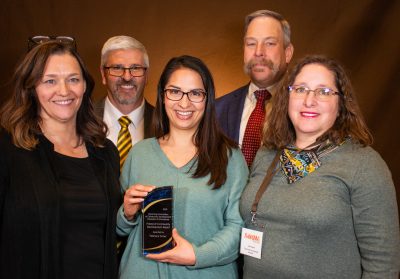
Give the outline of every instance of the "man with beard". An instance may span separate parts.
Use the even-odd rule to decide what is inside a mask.
[[[120,166],[122,169],[123,164],[132,145],[141,140],[147,138],[154,136],[154,132],[151,128],[152,115],[154,107],[149,104],[144,98],[143,94],[147,79],[149,64],[149,60],[147,52],[143,44],[134,38],[127,36],[115,36],[107,40],[104,45],[101,52],[101,65],[100,69],[102,77],[102,82],[107,88],[107,97],[96,105],[95,110],[102,117],[109,130],[107,137],[117,146],[120,156]],[[118,261],[120,261],[123,251],[126,245],[126,238],[118,238],[117,245],[117,249]]]
[[[109,129],[108,137],[119,149],[121,160],[121,167],[131,146],[142,139],[154,136],[151,126],[151,120],[153,111],[153,107],[144,98],[143,94],[145,86],[147,82],[149,63],[148,53],[142,43],[132,37],[126,36],[115,36],[107,40],[102,48],[101,57],[101,68],[102,82],[107,88],[107,97],[99,103],[96,109],[98,113],[102,116]],[[121,143],[121,132],[122,133],[122,146]],[[125,131],[127,127],[129,133]]]
[[[218,120],[221,127],[228,136],[234,140],[240,145],[248,166],[250,166],[261,143],[261,131],[266,112],[270,109],[269,101],[285,72],[294,52],[294,48],[290,41],[290,27],[288,22],[279,14],[275,12],[267,10],[259,10],[248,15],[245,19],[244,54],[244,71],[251,79],[250,83],[236,90],[217,99],[216,106]]]

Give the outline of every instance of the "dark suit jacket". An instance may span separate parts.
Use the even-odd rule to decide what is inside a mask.
[[[221,97],[216,100],[216,108],[217,118],[220,126],[227,136],[229,137],[237,143],[239,142],[240,123],[241,121],[244,105],[249,86],[251,84],[248,84],[236,90]]]
[[[144,138],[148,138],[153,137],[155,136],[155,132],[152,126],[152,120],[154,107],[149,103],[145,100],[144,119]],[[94,105],[95,110],[96,114],[102,118],[103,120],[105,101],[105,97],[104,99]]]
[[[53,164],[55,156],[54,147],[44,136],[39,136],[39,143],[34,150],[27,150],[19,148],[12,144],[10,136],[4,132],[0,132],[0,139],[0,274],[0,278],[15,279],[55,279],[60,278],[60,241],[59,237],[60,225],[60,197],[58,177],[59,173]],[[117,212],[121,203],[121,198],[119,182],[119,158],[117,149],[111,141],[107,140],[104,148],[98,148],[86,143],[90,161],[106,196],[107,217],[105,229],[105,256],[104,279],[117,278],[117,268],[115,232]]]

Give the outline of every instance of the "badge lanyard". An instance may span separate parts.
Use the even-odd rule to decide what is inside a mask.
[[[257,210],[259,202],[262,196],[266,190],[270,183],[273,177],[279,169],[280,168],[276,168],[276,166],[279,160],[281,152],[281,150],[278,150],[272,162],[267,171],[267,173],[262,182],[257,192],[251,208],[251,222],[254,226],[259,227],[257,224],[256,219]]]
[[[262,253],[263,231],[249,229],[244,227],[242,230],[240,248],[240,252],[241,254],[259,259],[261,259]],[[258,204],[263,194],[267,188],[271,181],[273,177],[279,168],[275,168],[278,162],[282,151],[278,150],[272,162],[267,171],[267,173],[262,182],[256,194],[251,210],[251,222],[254,227],[263,228],[257,224],[256,217]]]
[[[257,192],[251,208],[251,223],[257,227],[261,227],[257,224],[256,219],[257,209],[259,201],[269,185],[273,177],[279,169],[275,167],[279,161],[282,150],[278,150],[272,162],[267,171],[267,173],[262,182]],[[316,155],[317,159],[322,156],[327,154],[336,149],[339,145],[343,144],[346,140],[338,145],[331,143],[327,140],[325,143],[317,142],[310,145],[304,148],[303,150],[308,150],[311,148],[317,148]],[[297,151],[300,152],[301,150]]]

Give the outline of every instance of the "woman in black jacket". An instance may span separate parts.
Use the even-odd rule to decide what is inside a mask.
[[[115,222],[117,210],[120,204],[119,171],[119,161],[118,152],[115,147],[106,137],[107,130],[104,123],[95,116],[90,98],[94,86],[94,82],[72,43],[51,40],[48,42],[40,43],[28,52],[21,64],[17,67],[14,77],[14,88],[10,98],[1,109],[0,120],[1,129],[0,140],[0,278],[14,279],[31,278],[117,278],[117,271],[115,247]]]

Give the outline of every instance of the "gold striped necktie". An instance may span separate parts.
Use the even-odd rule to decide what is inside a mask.
[[[120,168],[122,168],[123,164],[125,161],[127,157],[128,153],[132,146],[132,141],[130,133],[128,128],[131,121],[128,116],[123,116],[118,119],[118,121],[121,126],[121,128],[118,135],[117,146],[120,156]]]

